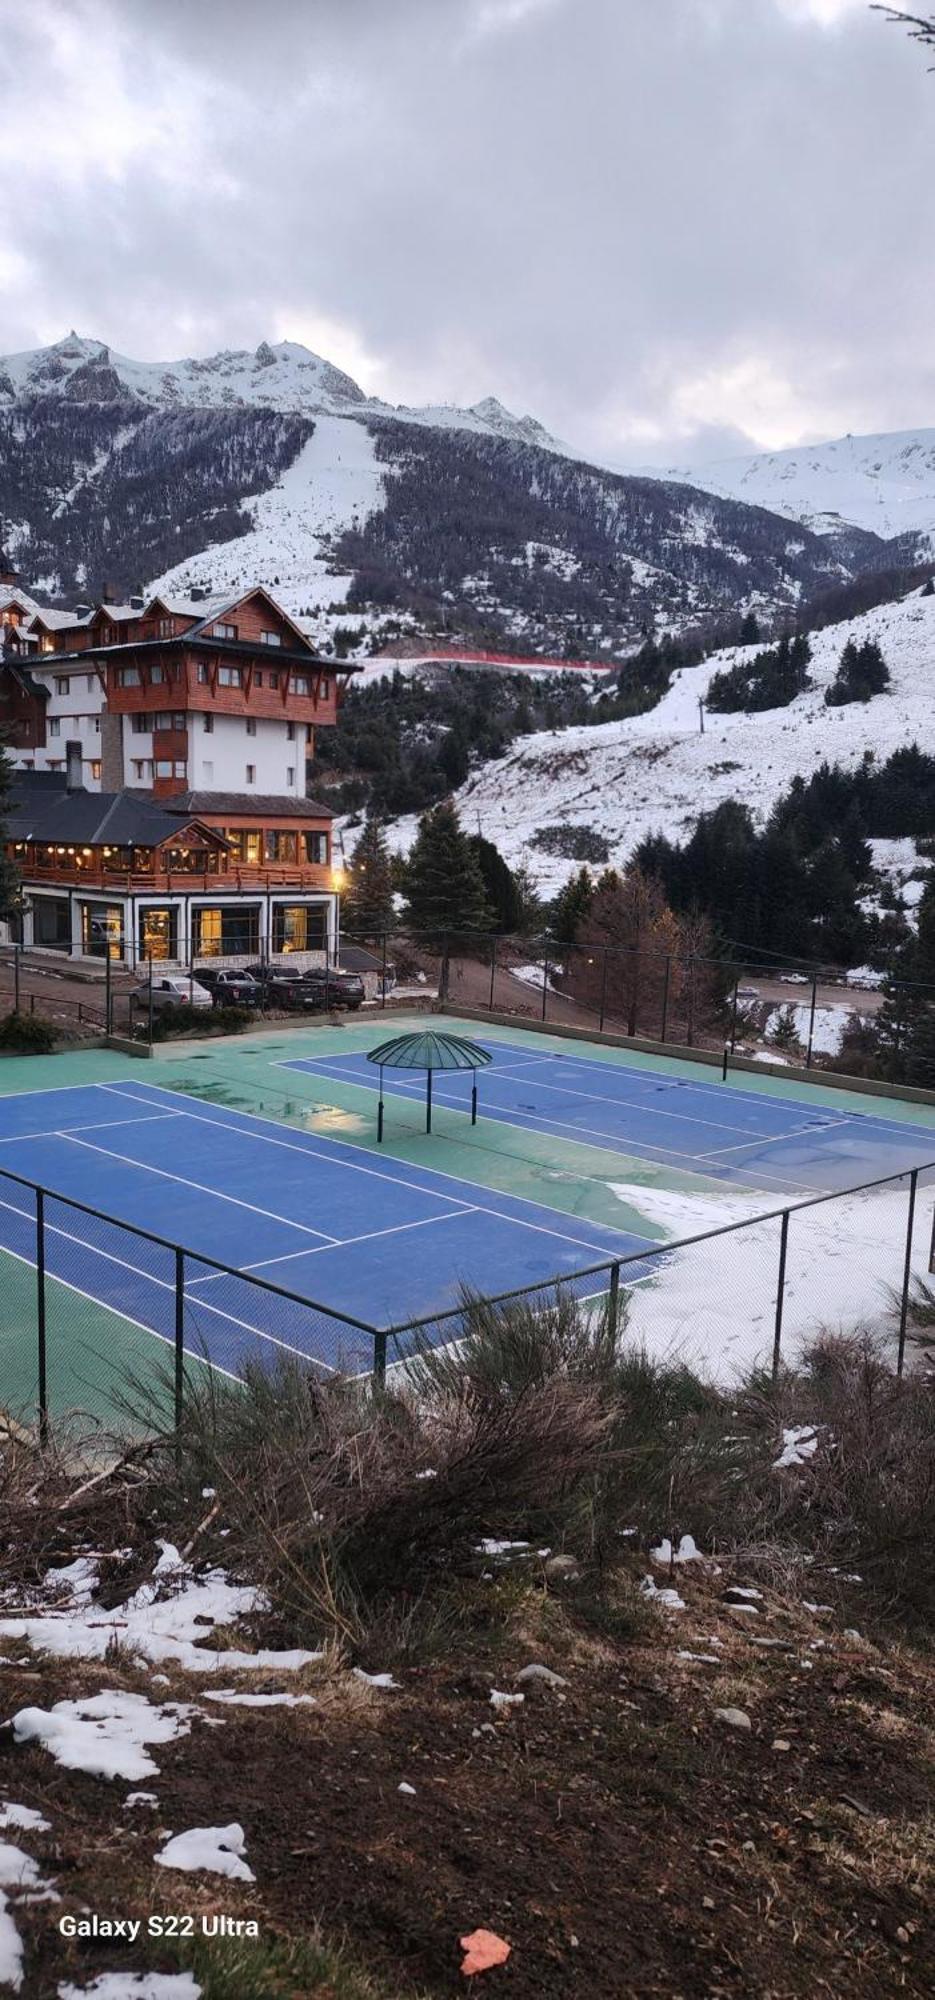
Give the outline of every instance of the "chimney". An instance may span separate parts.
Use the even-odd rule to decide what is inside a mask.
[[[115,604],[118,600],[116,587],[112,580],[106,580],[102,586],[102,602],[107,605]]]
[[[72,793],[83,789],[82,745],[80,741],[68,741],[65,746],[66,752],[66,792]]]
[[[142,582],[137,582],[130,596],[129,601],[131,607],[138,610],[142,610],[145,606],[145,594]]]
[[[192,602],[199,602],[206,601],[210,595],[210,587],[206,585],[196,585],[191,588],[190,596]]]
[[[80,603],[74,607],[74,617],[77,619],[84,619],[90,616],[93,608],[89,603]]]

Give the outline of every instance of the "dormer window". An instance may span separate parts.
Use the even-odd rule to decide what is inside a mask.
[[[260,643],[266,646],[280,647],[282,643],[281,634],[268,630],[261,630],[260,635]]]
[[[218,622],[212,626],[212,636],[222,639],[237,640],[237,627],[232,623]]]

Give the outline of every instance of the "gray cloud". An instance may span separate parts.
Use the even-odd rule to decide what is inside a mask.
[[[493,391],[584,446],[630,461],[719,452],[747,435],[772,444],[836,432],[935,422],[933,215],[927,192],[935,181],[935,86],[917,49],[853,0],[219,0],[0,0],[4,117],[0,141],[0,348],[35,345],[75,325],[145,359],[287,337],[306,340],[391,400],[471,400]]]

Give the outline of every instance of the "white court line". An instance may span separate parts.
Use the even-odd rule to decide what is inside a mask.
[[[324,1244],[266,1259],[238,1267],[240,1274],[246,1274],[288,1261],[326,1253],[333,1247],[344,1248],[397,1233],[405,1233],[416,1229],[462,1219],[465,1214],[469,1215],[479,1212],[473,1205],[456,1210],[452,1209],[443,1214],[364,1233],[341,1241],[336,1245]],[[230,1274],[226,1272],[218,1272],[205,1278],[192,1280],[191,1285],[204,1286]]]
[[[47,1131],[13,1135],[0,1139],[0,1144],[7,1145],[26,1143],[31,1140],[42,1140],[67,1136],[74,1130],[81,1132],[100,1129],[111,1129],[116,1126],[135,1125],[178,1117],[179,1113],[167,1111],[140,1118],[109,1120],[75,1128],[58,1128]]]
[[[60,1226],[46,1222],[46,1234],[54,1234],[88,1252],[127,1271],[149,1283],[174,1295],[175,1285],[116,1255]],[[313,1361],[330,1372],[337,1372],[333,1367],[303,1349],[299,1348],[219,1307],[215,1307],[200,1299],[190,1298],[190,1289],[186,1285],[184,1298],[194,1308],[211,1313],[225,1321],[304,1359]],[[77,1291],[103,1309],[137,1326],[170,1345],[175,1345],[173,1336],[165,1335],[124,1313],[121,1308],[109,1305],[107,1301],[76,1286],[69,1285],[69,1289]],[[30,1222],[34,1222],[34,1216],[12,1203],[0,1200],[0,1206]],[[36,1269],[33,1260],[23,1257],[21,1261]],[[125,1227],[111,1218],[106,1219],[117,1227]],[[208,1365],[215,1366],[215,1362],[208,1357]],[[0,1242],[0,1252],[8,1248]],[[58,1279],[62,1284],[70,1284],[65,1279]],[[49,1271],[48,1276],[57,1277],[55,1272]],[[6,1253],[15,1256],[19,1254],[10,1250]],[[236,1272],[222,1274],[237,1276]],[[316,1307],[321,1312],[328,1308]],[[232,1374],[231,1379],[240,1379]],[[231,1371],[220,1369],[226,1374]],[[294,1301],[301,1305],[303,1301]]]
[[[753,1137],[746,1142],[735,1146],[722,1147],[700,1156],[698,1158],[716,1161],[727,1155],[762,1149],[769,1146],[788,1142],[792,1137],[799,1136],[786,1133],[760,1137]],[[830,1122],[818,1128],[821,1132],[849,1129],[852,1123],[848,1118]]]
[[[274,1220],[283,1226],[317,1238],[329,1245],[338,1244],[341,1240],[321,1231],[288,1219],[277,1213],[223,1192],[219,1189],[196,1182],[186,1177],[104,1147],[83,1139],[75,1134],[63,1132],[58,1135],[73,1143],[123,1163],[245,1209],[252,1213]],[[175,1116],[185,1116],[190,1114],[179,1112]],[[120,1218],[108,1218],[119,1223]]]
[[[686,1172],[691,1169],[697,1177],[723,1185],[714,1175],[704,1172],[703,1162],[708,1158],[716,1163],[716,1155],[687,1153],[672,1146],[662,1146],[645,1139],[628,1138],[611,1144],[613,1135],[550,1118],[544,1113],[522,1112],[525,1126],[515,1125],[504,1110],[498,1113],[488,1107],[488,1116],[519,1131],[535,1125],[566,1134],[568,1142],[584,1146],[595,1141],[599,1149],[611,1153],[619,1160],[627,1156],[638,1158],[643,1154],[661,1154],[664,1163],[688,1162],[686,1167],[675,1165],[675,1171]],[[764,1169],[759,1178],[774,1184],[783,1191],[791,1190],[803,1194],[834,1192],[821,1188],[814,1188],[789,1176],[775,1175]],[[448,1096],[436,1088],[432,1101],[445,1108],[462,1109],[462,1100]],[[397,1088],[396,1095],[403,1095],[406,1102],[413,1101],[408,1093],[421,1092],[417,1084],[404,1083]],[[773,1143],[800,1136],[786,1132],[774,1136]],[[761,1145],[768,1142],[755,1137],[747,1141],[746,1145]],[[744,1151],[744,1145],[735,1150]],[[432,1172],[444,1171],[432,1168]]]
[[[599,1246],[569,1233],[529,1221],[523,1217],[513,1216],[486,1203],[472,1203],[429,1189],[373,1167],[339,1157],[337,1151],[321,1150],[312,1144],[301,1146],[281,1138],[274,1138],[262,1132],[258,1133],[225,1122],[222,1118],[185,1111],[180,1114],[218,1129],[231,1131],[242,1137],[275,1145],[323,1161],[328,1165],[382,1180],[395,1187],[406,1187],[428,1198],[455,1203],[462,1210],[483,1213],[523,1228],[535,1231],[595,1252],[603,1261],[612,1261],[616,1253],[607,1245]],[[476,1188],[483,1193],[490,1192],[483,1185],[432,1166],[426,1173],[456,1181],[459,1185]],[[238,1114],[253,1121],[271,1124],[283,1129],[279,1122],[260,1113],[249,1112]],[[524,1197],[510,1197],[520,1203],[541,1209],[542,1205],[531,1202]],[[115,1089],[117,1095],[127,1094],[113,1086],[102,1086]],[[132,1101],[147,1103],[153,1101],[139,1098]],[[153,1085],[154,1090],[162,1087]]]

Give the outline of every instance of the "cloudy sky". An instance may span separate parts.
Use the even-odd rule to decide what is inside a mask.
[[[754,441],[773,447],[828,435],[935,423],[935,84],[922,50],[859,0],[0,0],[0,352],[45,344],[74,327],[144,360],[289,338],[306,342],[391,402],[472,401],[492,392],[580,446],[631,463],[699,460]]]

